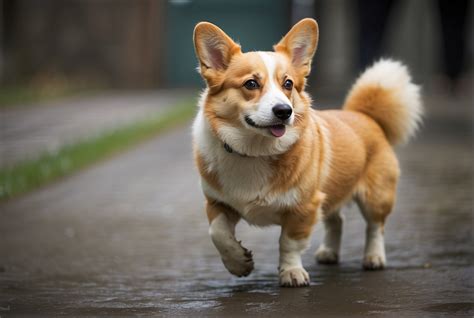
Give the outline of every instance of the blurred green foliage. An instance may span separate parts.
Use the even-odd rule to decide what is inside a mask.
[[[195,100],[186,100],[172,107],[167,111],[138,122],[104,133],[100,136],[64,146],[54,153],[45,153],[37,159],[21,162],[11,167],[0,169],[0,201],[32,190],[60,178],[71,174],[98,161],[114,155],[150,138],[172,127],[188,121],[195,113]]]

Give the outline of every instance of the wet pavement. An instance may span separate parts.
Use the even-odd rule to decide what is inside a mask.
[[[162,91],[124,92],[106,92],[92,96],[71,98],[29,106],[0,107],[0,167],[9,166],[19,161],[30,159],[34,159],[44,152],[54,152],[64,145],[95,136],[103,132],[146,118],[174,105],[178,99],[191,93],[187,91],[178,92],[167,90]]]
[[[346,220],[343,237],[341,263],[337,266],[316,265],[312,255],[322,238],[322,227],[318,224],[310,249],[302,260],[312,279],[311,287],[296,289],[279,288],[277,272],[279,228],[275,227],[260,229],[240,223],[236,233],[246,246],[254,252],[255,270],[248,278],[235,278],[226,272],[207,234],[207,224],[197,174],[192,164],[189,128],[177,129],[138,147],[134,150],[30,194],[0,205],[0,317],[22,315],[85,315],[94,316],[117,315],[212,316],[310,316],[469,317],[474,316],[473,167],[473,126],[471,105],[461,107],[463,111],[442,111],[430,116],[417,140],[398,150],[402,168],[397,205],[389,219],[386,229],[388,269],[378,272],[366,272],[361,269],[364,233],[364,222],[354,206],[345,210]],[[458,107],[454,100],[432,99],[428,108]]]

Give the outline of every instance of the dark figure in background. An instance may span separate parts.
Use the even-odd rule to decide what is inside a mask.
[[[394,0],[359,0],[357,4],[357,10],[359,21],[359,39],[360,43],[359,48],[359,70],[361,71],[373,63],[382,56],[382,44],[387,22]]]
[[[465,59],[466,45],[467,20],[468,10],[468,0],[439,0],[438,4],[440,15],[443,51],[442,49],[444,65],[444,73],[452,82],[455,85],[463,71]]]
[[[458,80],[462,74],[465,66],[467,20],[469,0],[438,0],[437,6],[439,10],[439,16],[441,27],[441,48],[443,63],[443,73],[450,81],[452,90],[456,85]],[[360,38],[359,57],[359,65],[360,71],[364,69],[382,56],[382,49],[383,39],[390,12],[396,0],[358,0],[357,10],[359,19],[359,34]]]

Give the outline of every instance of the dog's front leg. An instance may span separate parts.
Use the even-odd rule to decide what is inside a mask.
[[[317,193],[311,202],[303,206],[298,207],[285,213],[282,219],[282,229],[280,239],[280,252],[279,269],[280,285],[286,287],[295,287],[308,286],[310,282],[309,276],[306,270],[302,267],[301,255],[309,246],[310,238],[312,233],[313,227],[317,220],[318,210],[324,197],[323,193]]]
[[[279,272],[280,285],[284,287],[295,287],[308,286],[310,281],[309,275],[303,267],[302,265],[301,256],[304,251],[309,245],[309,238],[293,239],[282,227],[282,232],[280,238],[280,249]]]
[[[254,265],[252,256],[252,252],[242,246],[240,242],[235,239],[235,227],[240,218],[240,217],[236,212],[226,205],[217,201],[208,198],[206,208],[209,221],[210,224],[209,233],[214,244],[219,252],[224,265],[230,273],[239,277],[246,276],[250,274],[253,269]]]

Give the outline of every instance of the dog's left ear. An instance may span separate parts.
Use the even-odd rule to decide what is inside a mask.
[[[274,50],[277,52],[281,52],[288,55],[292,61],[293,66],[298,69],[306,76],[310,74],[312,59],[316,51],[318,40],[318,35],[319,35],[317,22],[313,19],[309,18],[305,18],[297,23],[282,39],[279,43],[274,46]]]

